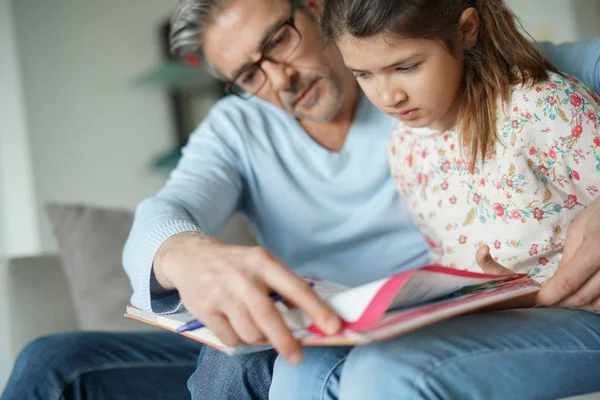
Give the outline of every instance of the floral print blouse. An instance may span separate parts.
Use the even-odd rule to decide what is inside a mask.
[[[489,245],[494,258],[503,265],[517,272],[526,273],[540,282],[552,276],[560,261],[567,229],[573,219],[600,194],[600,97],[574,78],[551,73],[549,81],[532,86],[517,85],[511,88],[509,106],[498,108],[497,140],[485,155],[483,163],[474,164],[463,157],[467,150],[460,147],[457,132],[453,130],[442,132],[424,128],[410,128],[400,123],[395,129],[390,139],[389,152],[390,167],[398,189],[410,209],[416,224],[429,243],[431,262],[455,268],[480,271],[475,260],[476,250],[483,244]]]

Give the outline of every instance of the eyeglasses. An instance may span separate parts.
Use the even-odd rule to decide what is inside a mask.
[[[295,25],[295,8],[293,3],[290,18],[283,23],[267,40],[259,60],[241,71],[230,81],[226,84],[225,89],[228,93],[234,94],[245,99],[250,98],[260,91],[267,80],[267,75],[260,65],[266,60],[275,63],[280,64],[284,62],[292,55],[299,45],[301,41],[301,36]]]

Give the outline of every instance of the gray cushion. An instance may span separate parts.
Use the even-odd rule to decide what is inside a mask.
[[[128,320],[123,317],[125,308],[130,298],[132,290],[128,279],[122,267],[122,251],[133,221],[133,215],[129,211],[74,205],[51,204],[47,206],[47,212],[52,223],[59,247],[59,251],[64,273],[68,282],[80,329],[89,330],[103,330],[118,331],[147,329],[147,325]]]
[[[70,290],[80,328],[86,330],[103,330],[118,331],[156,329],[148,325],[125,319],[123,314],[132,292],[130,283],[122,267],[122,251],[133,221],[133,213],[129,211],[68,204],[50,204],[46,208],[58,242],[61,261]],[[217,238],[226,243],[238,245],[255,245],[255,240],[248,223],[240,216],[235,216],[223,228]]]

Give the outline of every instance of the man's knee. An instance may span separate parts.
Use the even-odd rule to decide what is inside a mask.
[[[241,400],[267,397],[272,376],[273,367],[277,354],[273,351],[266,351],[232,357],[207,346],[200,355],[197,369],[187,383],[193,399],[206,399]]]
[[[34,340],[23,349],[15,362],[12,373],[5,389],[4,395],[7,399],[32,398],[57,398],[67,384],[73,380],[79,372],[92,367],[93,360],[90,356],[90,346],[95,347],[94,337],[100,335],[82,332],[73,332],[44,336]]]
[[[36,374],[42,374],[47,375],[49,371],[56,373],[68,374],[68,370],[79,367],[82,362],[85,358],[86,350],[86,341],[82,339],[82,332],[73,332],[71,333],[63,333],[45,336],[36,339],[28,344],[20,353],[14,365],[13,376],[27,376],[33,379]]]

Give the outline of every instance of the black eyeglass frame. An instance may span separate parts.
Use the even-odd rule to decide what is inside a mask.
[[[266,60],[275,63],[280,64],[284,62],[296,51],[302,40],[302,36],[295,24],[295,16],[297,9],[293,1],[291,1],[291,10],[290,17],[278,27],[273,32],[265,43],[263,51],[259,60],[240,71],[236,75],[232,80],[225,81],[225,91],[226,93],[235,95],[244,99],[248,99],[256,95],[264,86],[267,80],[267,75],[261,66],[262,62]],[[283,60],[274,60],[264,53],[270,50],[269,46],[273,40],[285,26],[290,26],[295,31],[298,36],[298,42],[296,45]],[[265,78],[262,84],[252,93],[244,91],[241,87],[237,92],[234,88],[240,86],[235,84],[235,81],[244,74],[244,73],[252,68],[256,68],[261,71]]]

